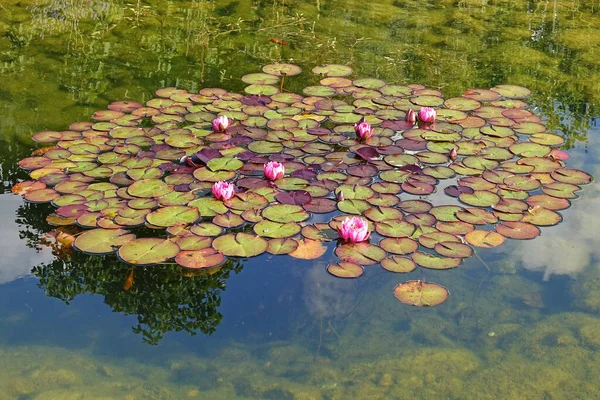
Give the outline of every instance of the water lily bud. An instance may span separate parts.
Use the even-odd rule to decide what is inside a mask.
[[[455,160],[457,158],[458,154],[456,148],[452,148],[451,152],[450,150],[449,156],[451,160]]]
[[[363,120],[363,121],[359,123],[354,125],[354,129],[357,136],[361,139],[366,139],[370,138],[373,134],[373,129],[370,124]]]
[[[227,117],[228,116],[223,115],[216,118],[212,121],[212,126],[214,131],[217,132],[225,131],[228,127],[230,123]]]
[[[406,121],[412,124],[415,124],[417,120],[417,116],[416,112],[412,109],[409,109],[406,114]]]

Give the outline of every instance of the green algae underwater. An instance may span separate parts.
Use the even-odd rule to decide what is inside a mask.
[[[21,203],[9,194],[1,195],[3,248],[0,329],[3,368],[0,398],[270,398],[274,399],[397,398],[596,398],[599,299],[596,293],[600,277],[595,239],[596,185],[592,183],[563,215],[565,221],[532,241],[513,243],[480,254],[490,271],[473,257],[456,269],[434,279],[453,290],[445,304],[429,309],[408,308],[390,296],[397,279],[371,270],[352,283],[328,276],[324,264],[299,260],[288,267],[266,257],[226,266],[215,274],[188,278],[171,266],[137,268],[131,291],[122,290],[131,269],[126,265],[78,254],[70,255],[78,267],[65,273],[63,261],[44,249],[35,253],[50,209]],[[533,104],[549,130],[561,133],[572,156],[567,165],[598,175],[597,147],[598,83],[597,2],[435,2],[424,6],[416,2],[378,2],[367,12],[360,3],[194,2],[145,3],[91,2],[84,9],[69,1],[6,3],[0,10],[2,74],[13,78],[4,82],[1,101],[3,194],[25,176],[16,163],[33,151],[32,134],[44,130],[63,130],[70,122],[84,120],[116,99],[147,102],[158,87],[175,86],[194,92],[205,86],[241,91],[245,85],[238,78],[274,61],[294,62],[307,70],[318,64],[350,63],[357,76],[379,78],[398,84],[418,83],[441,90],[446,98],[460,95],[465,89],[509,83],[531,88]],[[290,90],[297,92],[308,83],[289,79]],[[185,331],[214,334],[190,337]],[[32,268],[35,278],[16,279],[29,274]],[[191,305],[179,311],[177,304]]]

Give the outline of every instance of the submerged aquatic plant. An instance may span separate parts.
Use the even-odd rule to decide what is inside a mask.
[[[364,272],[362,266],[379,264],[388,271],[405,274],[419,267],[438,270],[455,268],[473,254],[473,247],[489,248],[501,245],[507,239],[531,239],[540,235],[540,227],[558,224],[563,218],[557,211],[565,209],[592,177],[585,172],[564,166],[569,154],[557,148],[565,138],[547,130],[540,117],[532,113],[524,100],[531,94],[527,88],[502,84],[489,89],[469,89],[460,97],[444,99],[439,91],[417,85],[401,86],[370,78],[348,79],[353,70],[344,65],[327,65],[314,68],[320,83],[303,88],[303,95],[282,91],[283,78],[301,74],[301,68],[291,64],[270,64],[259,73],[244,75],[245,95],[218,88],[203,88],[198,94],[175,88],[157,89],[157,97],[146,102],[118,101],[92,115],[93,122],[75,122],[65,131],[44,131],[34,134],[34,140],[57,146],[21,160],[19,165],[30,173],[31,181],[20,182],[14,190],[31,203],[52,203],[57,210],[46,219],[50,225],[79,227],[73,248],[93,255],[115,253],[124,262],[139,266],[173,261],[188,269],[216,269],[229,258],[256,256],[266,252],[303,259],[321,259],[328,249],[322,244],[341,238],[334,252],[340,262],[328,265],[327,272],[342,278],[356,278]],[[400,285],[395,292],[400,301],[415,305],[435,305],[445,300],[448,291],[430,282],[410,281]],[[433,205],[427,198],[442,180],[452,180],[443,193],[460,201],[462,205]],[[140,226],[167,231],[154,237],[137,238],[134,230]],[[413,107],[421,107],[418,118],[428,126],[417,127]]]

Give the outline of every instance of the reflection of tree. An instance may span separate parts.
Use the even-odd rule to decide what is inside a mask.
[[[137,315],[138,324],[132,331],[142,334],[146,342],[156,345],[167,331],[185,331],[193,335],[197,333],[212,334],[220,323],[223,316],[217,311],[221,301],[221,293],[232,271],[236,273],[241,272],[242,266],[239,261],[227,260],[223,266],[206,271],[198,271],[184,269],[174,264],[168,264],[133,268],[133,283],[130,288],[126,288],[126,282],[130,276],[132,267],[118,261],[115,256],[90,256],[69,248],[68,251],[53,251],[56,258],[51,262],[34,267],[32,273],[40,279],[39,286],[44,289],[47,295],[63,300],[67,304],[80,294],[86,293],[103,295],[106,304],[115,311],[128,315]],[[53,228],[44,221],[53,206],[45,204],[39,205],[26,203],[18,208],[16,221],[21,227],[19,234],[29,247],[38,248],[44,244],[46,233]]]
[[[210,273],[191,275],[176,265],[165,265],[142,267],[135,267],[133,274],[133,285],[129,290],[125,290],[124,285],[131,272],[131,268],[112,257],[91,256],[75,252],[69,261],[57,259],[50,263],[38,266],[33,269],[33,274],[40,279],[39,286],[43,288],[47,295],[61,299],[67,304],[81,293],[99,294],[105,296],[105,303],[115,311],[128,315],[137,315],[138,325],[132,329],[136,333],[141,333],[147,343],[157,344],[167,331],[185,331],[193,335],[199,331],[205,334],[212,334],[220,323],[223,316],[217,311],[221,301],[220,293],[225,287],[225,282],[233,271],[237,273],[242,269],[240,263],[229,260],[219,269]]]

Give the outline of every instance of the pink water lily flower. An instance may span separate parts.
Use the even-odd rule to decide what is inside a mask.
[[[223,181],[220,181],[213,184],[212,189],[213,194],[216,199],[220,199],[224,201],[228,200],[232,198],[234,194],[234,184]]]
[[[427,123],[431,123],[435,122],[437,114],[436,110],[432,108],[428,107],[424,107],[419,110],[419,117],[420,121]]]
[[[275,161],[270,161],[264,165],[264,174],[267,179],[271,180],[275,180],[279,179],[283,177],[285,173],[285,169],[283,164]]]
[[[373,129],[370,124],[363,120],[363,121],[359,123],[354,125],[354,129],[357,136],[361,139],[366,139],[370,138],[373,134]]]
[[[361,218],[357,217],[346,217],[342,222],[338,230],[339,236],[347,242],[361,242],[369,239],[370,233],[367,221]]]
[[[217,132],[225,131],[228,127],[230,124],[229,120],[226,115],[221,115],[213,120],[212,122],[213,130]]]

